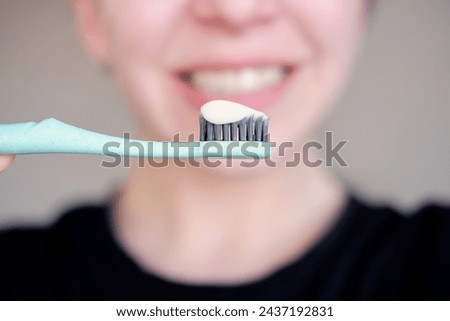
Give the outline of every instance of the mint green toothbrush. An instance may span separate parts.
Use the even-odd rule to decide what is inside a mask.
[[[86,130],[62,122],[52,118],[37,122],[33,122],[10,124],[0,124],[0,154],[31,154],[54,153],[87,154],[136,157],[167,158],[177,158],[181,159],[188,158],[211,157],[234,158],[266,158],[271,156],[270,144],[263,141],[268,127],[257,119],[253,122],[253,117],[246,116],[238,122],[224,124],[213,124],[201,117],[200,128],[201,142],[151,142],[115,137]]]

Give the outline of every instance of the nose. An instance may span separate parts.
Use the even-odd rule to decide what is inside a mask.
[[[280,0],[193,0],[193,11],[196,17],[203,22],[224,25],[233,28],[233,29],[240,28],[253,24],[267,22],[275,17],[277,10],[275,2]]]

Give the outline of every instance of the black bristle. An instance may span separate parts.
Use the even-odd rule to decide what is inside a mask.
[[[254,141],[254,120],[252,116],[251,116],[247,118],[247,140],[250,141]]]
[[[257,141],[261,141],[263,140],[263,136],[262,132],[263,128],[263,121],[262,117],[258,117],[256,120],[255,125],[255,140]]]
[[[247,140],[246,133],[246,120],[244,117],[239,123],[239,141],[245,141]]]
[[[218,125],[211,123],[202,117],[200,117],[200,141],[210,141],[214,140],[219,141],[261,141],[268,142],[268,119],[264,117],[259,117],[255,118],[251,117],[245,118],[237,122]]]
[[[213,130],[214,126],[212,123],[208,122],[207,122],[206,139],[208,141],[212,141],[214,138],[214,134]]]
[[[222,127],[223,141],[227,141],[231,140],[229,139],[230,133],[229,134],[230,128],[230,124],[223,124]]]
[[[264,119],[263,124],[263,134],[262,141],[267,142],[268,140],[268,119],[266,119],[268,118]]]
[[[206,137],[206,120],[202,117],[201,116],[199,120],[200,122],[200,127],[199,140],[201,141],[205,141]]]
[[[220,125],[214,124],[214,140],[219,141],[223,140],[222,139],[222,125]]]
[[[231,124],[231,139],[232,141],[236,141],[237,139],[237,137],[238,123],[236,122],[232,123]]]

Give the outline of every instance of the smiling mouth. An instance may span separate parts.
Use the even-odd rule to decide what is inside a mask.
[[[231,69],[202,69],[194,71],[183,71],[178,74],[179,78],[186,84],[197,91],[210,95],[231,96],[240,96],[253,94],[264,91],[277,86],[284,82],[289,75],[293,72],[294,67],[285,65],[275,65],[271,66],[263,66],[247,67]]]

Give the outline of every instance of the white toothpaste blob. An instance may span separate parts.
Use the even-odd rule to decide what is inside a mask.
[[[241,104],[229,101],[223,100],[214,100],[204,104],[201,108],[201,113],[204,118],[209,122],[217,125],[226,124],[237,122],[245,118],[253,116],[255,118],[262,117],[260,118],[266,119],[268,118],[265,114],[259,111],[254,110],[248,107]]]

